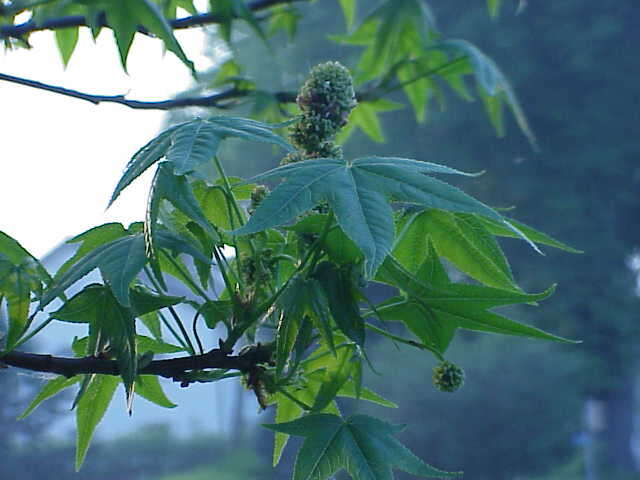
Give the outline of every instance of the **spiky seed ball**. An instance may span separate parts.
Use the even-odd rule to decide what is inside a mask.
[[[251,193],[250,202],[248,209],[248,214],[253,214],[260,204],[269,193],[269,189],[264,185],[257,185]]]
[[[433,368],[433,374],[432,378],[434,386],[441,391],[448,392],[453,392],[459,389],[464,383],[465,375],[464,370],[451,362],[447,361],[444,361],[437,366]]]
[[[291,130],[291,141],[297,148],[303,152],[305,158],[336,156],[341,155],[341,151],[336,149],[331,140],[335,135],[346,123],[350,112],[357,104],[351,76],[348,70],[337,62],[329,62],[315,66],[311,71],[309,78],[302,87],[297,98],[297,103],[303,113],[302,117]]]

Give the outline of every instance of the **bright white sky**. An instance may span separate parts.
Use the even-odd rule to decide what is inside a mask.
[[[95,225],[110,221],[130,222],[143,219],[150,175],[142,177],[126,190],[109,210],[105,211],[108,200],[129,158],[158,132],[162,125],[164,112],[133,110],[120,105],[103,103],[97,106],[87,102],[32,88],[0,81],[0,119],[2,166],[0,172],[0,229],[15,238],[35,256],[40,257],[64,240]],[[0,52],[0,72],[88,93],[108,95],[125,94],[131,99],[148,100],[165,99],[189,86],[191,79],[189,70],[171,53],[164,55],[161,41],[137,35],[128,62],[129,75],[123,73],[111,31],[103,30],[95,46],[87,29],[83,29],[77,48],[65,71],[51,32],[35,33],[30,39],[34,49]],[[210,67],[212,61],[202,56],[203,34],[199,29],[177,32],[178,39],[199,70]]]

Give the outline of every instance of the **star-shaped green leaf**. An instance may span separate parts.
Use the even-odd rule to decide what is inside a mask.
[[[327,414],[307,415],[291,422],[266,425],[266,427],[281,433],[305,437],[305,440],[298,454],[294,470],[293,480],[325,480],[341,470],[346,470],[354,480],[390,480],[394,478],[393,469],[402,470],[416,476],[432,478],[449,478],[462,476],[460,472],[446,472],[426,464],[407,449],[393,436],[405,427],[397,426],[366,415],[354,415],[344,420],[337,415]]]
[[[414,275],[405,269],[391,256],[385,261],[375,280],[395,286],[401,290],[402,294],[388,300],[377,306],[376,313],[383,319],[401,321],[424,343],[433,347],[443,354],[458,327],[476,331],[518,336],[573,343],[573,341],[551,334],[542,330],[513,320],[487,309],[500,306],[525,303],[534,303],[547,297],[556,289],[554,285],[542,293],[532,294],[483,286],[451,282],[436,253],[433,244],[429,243],[429,255]]]
[[[238,235],[251,234],[284,224],[321,202],[327,202],[332,209],[342,230],[361,250],[365,258],[365,275],[371,279],[391,250],[394,238],[394,227],[390,199],[446,210],[479,214],[503,223],[503,217],[495,211],[457,188],[425,174],[430,173],[471,175],[445,166],[403,158],[381,157],[364,157],[351,161],[329,158],[315,159],[282,166],[255,177],[250,181],[258,181],[273,177],[285,177],[285,181],[281,184],[265,199],[243,227],[233,232]]]
[[[225,116],[213,116],[206,119],[197,119],[174,126],[164,131],[136,152],[127,165],[124,172],[113,193],[109,203],[110,206],[123,190],[134,180],[151,166],[164,157],[173,166],[174,175],[185,175],[191,173],[211,160],[215,156],[221,141],[226,138],[238,138],[278,145],[288,151],[293,149],[286,141],[272,131],[276,126],[244,118]]]
[[[130,307],[130,285],[148,261],[145,251],[145,241],[142,233],[127,235],[100,245],[84,255],[72,266],[56,279],[49,289],[45,291],[40,303],[39,310],[43,308],[57,297],[63,294],[65,290],[96,268],[100,270],[102,277],[112,290],[116,299],[125,307]],[[163,230],[157,232],[157,242],[159,247],[188,254],[195,258],[207,261],[203,254],[181,237],[169,231]]]

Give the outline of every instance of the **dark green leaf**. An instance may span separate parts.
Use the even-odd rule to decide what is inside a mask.
[[[216,153],[220,141],[226,138],[236,138],[278,145],[288,151],[294,150],[285,140],[272,132],[276,125],[271,125],[244,118],[225,116],[213,116],[206,119],[198,119],[180,124],[167,129],[140,149],[129,162],[112,195],[109,205],[113,202],[126,187],[148,168],[163,157],[172,162],[176,175],[183,175],[192,172],[200,166],[210,161]]]
[[[344,468],[354,480],[393,480],[393,469],[398,469],[417,476],[433,478],[448,478],[461,476],[461,472],[446,472],[427,465],[402,445],[393,435],[402,430],[403,426],[395,426],[366,415],[353,415],[345,421],[337,415],[318,414],[306,416],[290,422],[266,425],[266,427],[281,433],[305,437],[305,440],[298,454],[294,470],[293,480],[325,480]]]
[[[240,235],[250,234],[281,225],[310,209],[320,202],[328,202],[342,230],[360,249],[365,257],[365,274],[370,279],[391,250],[394,236],[394,228],[389,198],[401,201],[447,210],[480,214],[501,222],[505,220],[497,212],[452,186],[423,174],[436,173],[470,175],[444,166],[409,159],[382,157],[365,157],[350,162],[334,159],[317,159],[286,165],[257,176],[252,180],[261,180],[277,176],[286,176],[286,181],[278,186],[260,205],[244,226],[232,233]]]
[[[365,338],[364,327],[364,321],[360,314],[359,304],[358,306],[359,297],[358,293],[355,289],[352,280],[352,272],[346,268],[337,268],[334,264],[326,262],[321,262],[314,273],[314,277],[323,288],[333,318],[340,330],[349,338],[361,346],[364,345]]]

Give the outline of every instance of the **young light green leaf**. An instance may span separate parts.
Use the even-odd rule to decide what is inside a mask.
[[[406,297],[397,297],[389,300],[376,308],[378,315],[387,320],[408,321],[407,326],[425,343],[440,349],[448,346],[453,333],[451,329],[459,328],[563,342],[576,343],[571,340],[553,335],[540,329],[517,322],[486,310],[493,307],[522,303],[529,304],[545,298],[553,293],[555,286],[540,294],[528,294],[511,290],[504,290],[476,285],[452,283],[443,274],[444,270],[440,264],[433,246],[430,246],[430,256],[414,276],[391,257],[387,259],[380,270],[377,280],[395,286],[406,293]],[[416,309],[416,304],[422,308]]]
[[[318,159],[285,165],[251,179],[255,181],[282,175],[287,178],[265,199],[243,227],[232,232],[238,236],[253,233],[284,224],[313,207],[320,202],[327,202],[332,209],[342,230],[361,250],[365,258],[365,275],[371,279],[392,248],[394,228],[389,198],[439,209],[481,214],[497,221],[503,221],[502,216],[492,209],[452,186],[423,174],[432,173],[470,175],[441,165],[401,158],[379,157],[363,157],[350,162],[334,159]]]
[[[177,405],[170,401],[162,389],[158,377],[153,375],[141,375],[136,378],[136,394],[157,405],[167,408],[175,408]]]
[[[353,109],[350,115],[348,124],[341,130],[335,139],[339,143],[345,143],[352,133],[359,129],[375,142],[381,143],[385,142],[382,126],[378,117],[379,113],[398,110],[404,108],[403,104],[382,98],[373,101],[359,102],[357,106]]]
[[[78,403],[76,410],[77,433],[75,471],[79,471],[83,463],[95,429],[102,419],[112,399],[119,382],[118,377],[98,374]]]
[[[293,480],[325,480],[344,468],[354,480],[393,480],[393,469],[402,470],[413,475],[432,478],[449,478],[461,476],[461,472],[445,472],[427,464],[414,455],[393,436],[405,427],[395,426],[366,415],[354,415],[345,420],[336,415],[324,414],[306,416],[291,422],[265,425],[266,427],[281,433],[306,437],[297,457],[294,469]]]
[[[514,280],[505,256],[493,236],[475,215],[448,212],[440,210],[429,209],[412,214],[403,224],[402,229],[398,234],[392,254],[408,271],[415,271],[428,255],[428,242],[432,241],[437,253],[448,259],[459,269],[473,278],[489,286],[506,289],[519,290]]]
[[[547,245],[562,250],[572,253],[583,253],[583,252],[555,239],[552,237],[529,226],[511,219],[507,219],[508,222],[526,235],[532,242],[543,245]],[[484,217],[477,217],[480,222],[482,222],[493,235],[505,237],[515,238],[519,237],[512,229],[508,228],[503,224]]]
[[[79,382],[81,378],[80,376],[74,376],[70,378],[67,378],[63,376],[59,376],[48,381],[38,393],[27,408],[18,418],[18,420],[24,419],[29,415],[44,401],[54,396],[69,387]]]
[[[361,388],[359,395],[357,393],[355,383],[354,381],[347,381],[340,389],[337,393],[337,396],[356,399],[365,400],[378,405],[390,408],[398,408],[398,405],[365,387]]]
[[[65,67],[67,66],[70,59],[77,44],[79,35],[78,31],[79,27],[72,27],[55,30],[56,42]]]

